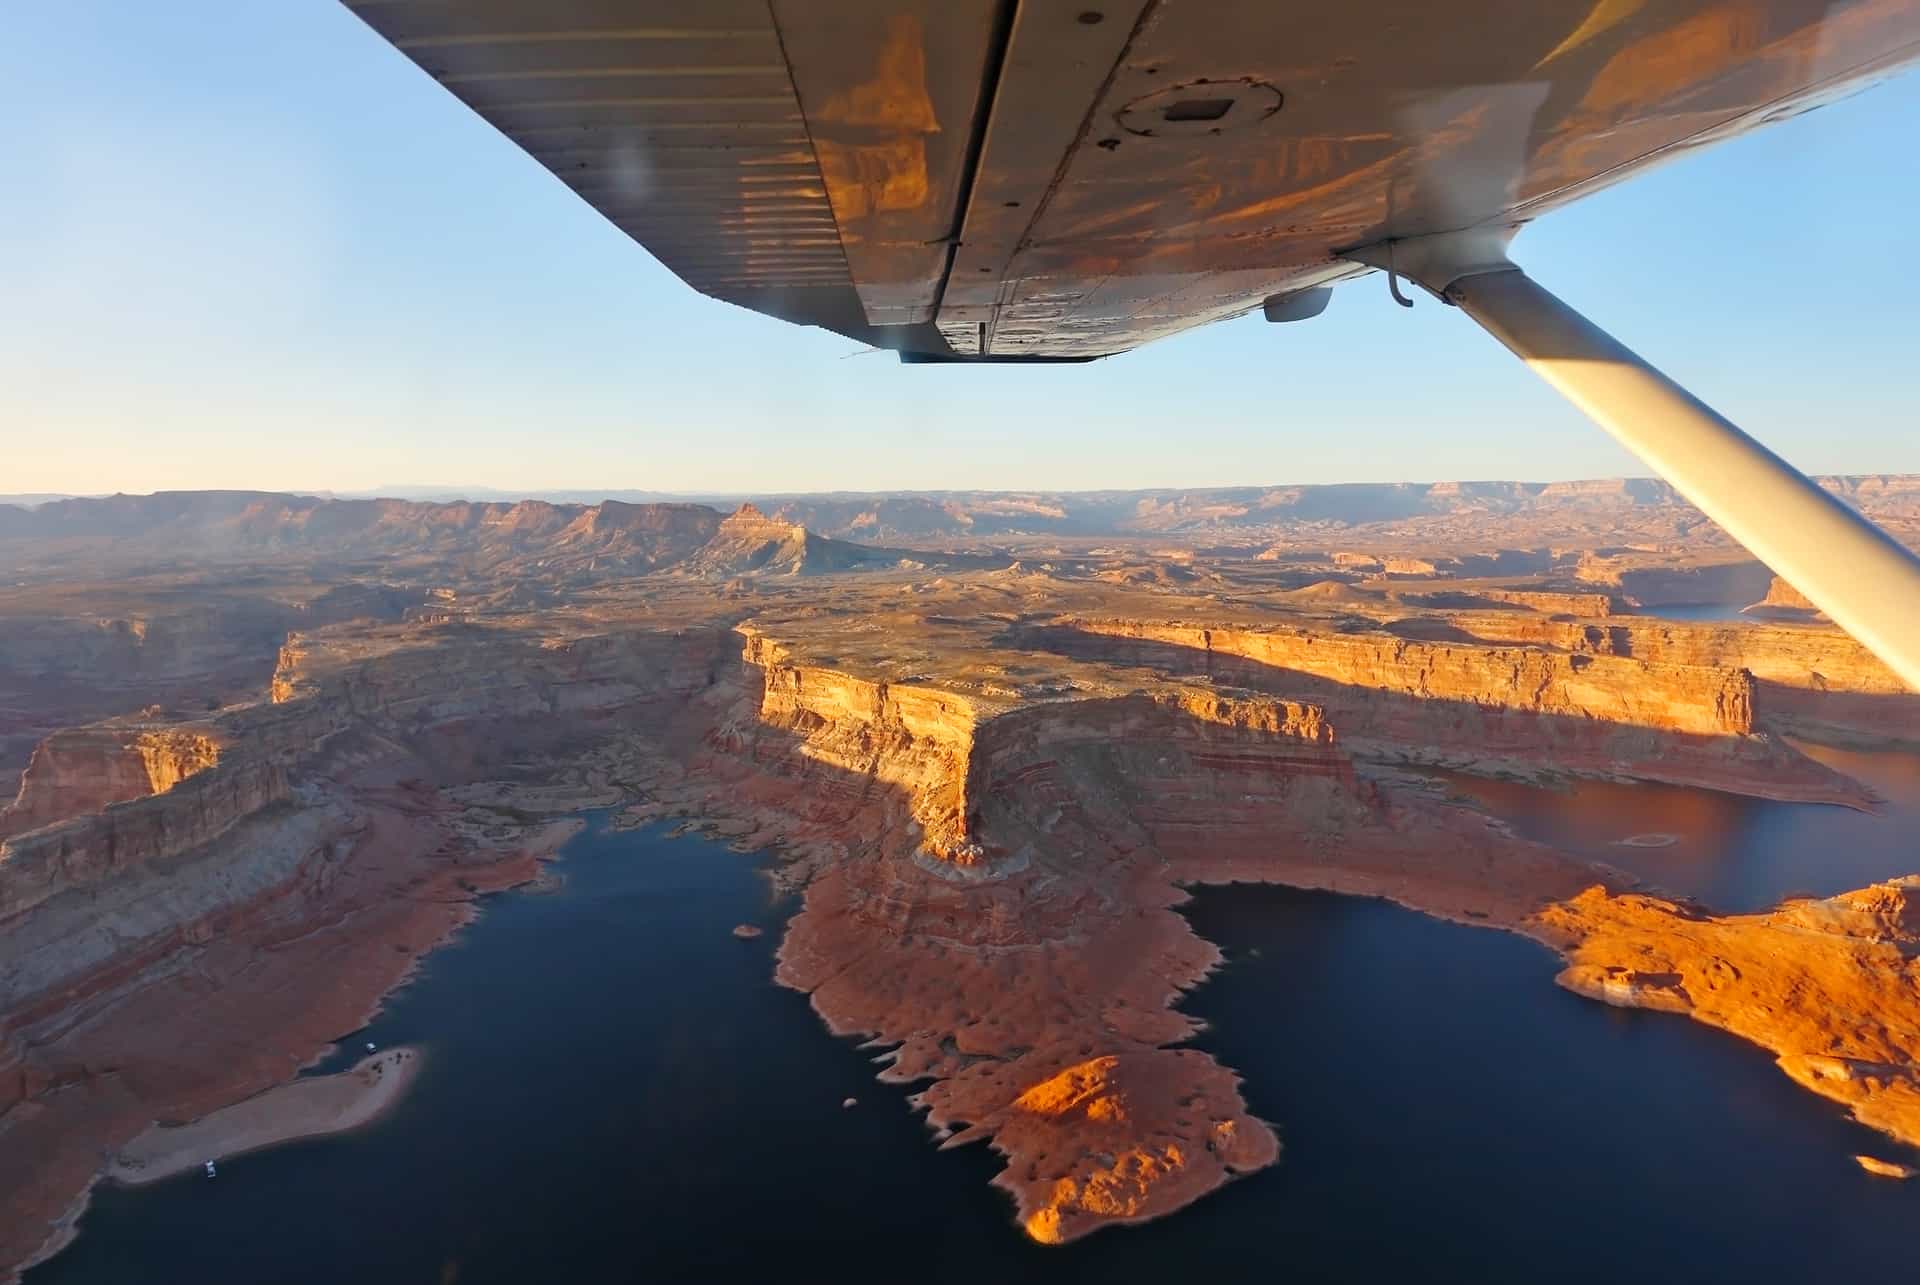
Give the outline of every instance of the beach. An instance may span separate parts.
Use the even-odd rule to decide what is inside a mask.
[[[276,1087],[181,1126],[155,1125],[139,1135],[108,1163],[106,1176],[125,1184],[140,1185],[199,1169],[207,1163],[299,1139],[348,1131],[370,1122],[399,1101],[424,1060],[416,1048],[398,1047],[370,1055],[345,1072],[299,1079]]]

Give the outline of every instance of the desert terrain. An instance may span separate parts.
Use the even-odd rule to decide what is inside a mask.
[[[587,808],[614,808],[626,827],[671,817],[779,859],[774,878],[801,899],[780,943],[776,982],[806,992],[826,1031],[867,1040],[925,1116],[931,1146],[989,1145],[1019,1226],[1044,1243],[1172,1213],[1239,1175],[1282,1162],[1286,1123],[1249,1112],[1235,1070],[1189,1045],[1197,1024],[1175,1005],[1222,960],[1177,910],[1193,885],[1262,881],[1388,899],[1427,914],[1531,937],[1563,956],[1562,985],[1599,1002],[1679,1014],[1770,1051],[1782,1072],[1902,1147],[1920,1147],[1920,852],[1903,879],[1733,914],[1520,833],[1447,783],[1457,775],[1541,783],[1636,782],[1874,812],[1882,801],[1817,751],[1920,747],[1920,697],[1657,482],[1612,480],[1131,492],[728,498],[730,504],[350,499],[203,491],[0,505],[0,1259],[0,1277],[59,1250],[97,1181],[127,1180],[181,1137],[256,1146],[322,1126],[261,1124],[273,1095],[350,1034],[496,891],[533,883]],[[1920,476],[1824,480],[1910,545],[1920,543]]]

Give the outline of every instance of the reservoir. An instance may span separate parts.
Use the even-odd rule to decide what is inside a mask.
[[[1451,791],[1508,822],[1518,834],[1629,872],[1660,891],[1692,898],[1721,913],[1767,909],[1789,896],[1828,896],[1901,875],[1920,874],[1920,753],[1886,750],[1843,750],[1808,744],[1797,747],[1817,760],[1868,785],[1885,801],[1879,813],[1868,813],[1832,805],[1784,803],[1695,788],[1657,784],[1580,780],[1555,788],[1456,773],[1436,773]]]
[[[347,1062],[361,1041],[420,1044],[428,1056],[411,1096],[369,1130],[221,1161],[217,1181],[191,1175],[138,1190],[101,1187],[72,1247],[27,1276],[34,1285],[138,1281],[427,1282],[766,1280],[1009,1282],[1084,1279],[1596,1281],[1681,1280],[1817,1281],[1888,1272],[1909,1262],[1920,1188],[1862,1174],[1851,1153],[1913,1158],[1790,1083],[1763,1052],[1676,1017],[1612,1010],[1557,989],[1554,956],[1519,937],[1430,920],[1383,903],[1255,885],[1199,889],[1186,911],[1230,961],[1184,1005],[1210,1023],[1199,1044],[1242,1073],[1252,1110],[1279,1127],[1282,1162],[1150,1226],[1111,1229],[1057,1250],[1028,1243],[989,1180],[999,1161],[983,1147],[938,1154],[900,1089],[875,1084],[869,1052],[828,1036],[801,996],[771,984],[772,955],[791,903],[773,900],[757,862],[700,837],[612,832],[596,817],[558,864],[566,885],[551,895],[504,894],[337,1056]],[[730,933],[742,921],[768,930],[754,941]]]

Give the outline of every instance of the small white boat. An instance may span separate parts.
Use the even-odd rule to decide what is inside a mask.
[[[205,1176],[210,1179],[217,1177],[215,1162],[211,1160],[205,1162]]]
[[[368,1052],[372,1052],[376,1050],[376,1045],[374,1042],[368,1041],[365,1046]]]

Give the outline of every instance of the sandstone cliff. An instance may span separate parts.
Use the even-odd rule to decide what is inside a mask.
[[[1651,897],[1610,894],[1599,888],[1543,910],[1529,923],[1535,933],[1564,951],[1569,959],[1561,984],[1608,1003],[1681,1013],[1774,1051],[1782,1071],[1806,1088],[1846,1106],[1859,1121],[1911,1145],[1920,1145],[1920,967],[1920,879],[1909,878],[1820,901],[1794,901],[1766,914],[1716,917]]]
[[[559,638],[507,629],[472,629],[454,650],[407,630],[298,635],[285,649],[272,703],[237,708],[207,722],[169,726],[107,725],[56,735],[37,753],[19,799],[5,814],[10,834],[0,846],[0,925],[16,924],[63,893],[87,890],[92,901],[67,900],[31,918],[51,943],[63,935],[86,946],[34,956],[10,951],[0,995],[0,1016],[32,999],[35,987],[72,984],[174,926],[144,918],[95,933],[150,886],[163,883],[175,918],[196,919],[263,890],[248,866],[266,859],[284,878],[298,862],[271,844],[227,838],[236,827],[265,817],[295,827],[309,814],[343,825],[331,779],[356,763],[390,758],[455,781],[561,744],[583,749],[618,730],[612,718],[644,715],[650,702],[679,700],[710,685],[724,630],[596,634]]]
[[[1721,604],[1739,607],[1764,595],[1773,577],[1766,565],[1749,558],[1736,557],[1717,562],[1678,561],[1673,565],[1646,565],[1638,559],[1586,554],[1573,571],[1578,580],[1612,587],[1632,603],[1646,607],[1670,605]]]
[[[87,729],[53,738],[25,794],[34,818],[104,801],[105,806],[10,836],[0,854],[0,1144],[24,1184],[0,1193],[0,1269],[63,1237],[102,1155],[159,1117],[195,1116],[281,1081],[364,1015],[415,961],[468,917],[479,892],[532,878],[531,840],[516,811],[464,807],[423,778],[455,783],[492,771],[517,771],[553,752],[575,757],[642,724],[657,735],[669,710],[711,687],[729,637],[724,628],[553,633],[509,627],[442,632],[368,628],[300,634],[286,648],[273,702],[235,708],[200,724]],[[110,773],[117,801],[66,775],[93,758]]]
[[[1329,719],[1314,705],[1173,682],[1023,701],[877,683],[844,671],[823,672],[762,631],[748,630],[746,654],[763,681],[748,676],[744,700],[762,715],[736,714],[689,770],[704,809],[753,816],[792,848],[830,847],[781,946],[780,980],[807,991],[832,1030],[895,1045],[884,1079],[928,1083],[916,1098],[947,1145],[987,1140],[1008,1162],[999,1177],[1030,1236],[1052,1243],[1171,1211],[1279,1154],[1273,1129],[1248,1114],[1230,1071],[1180,1043],[1194,1027],[1169,1005],[1219,961],[1176,912],[1179,880],[1277,879],[1407,898],[1451,914],[1512,919],[1591,880],[1591,872],[1546,850],[1488,833],[1481,817],[1459,811],[1413,814],[1358,775]]]
[[[1428,642],[1381,633],[1332,633],[1284,627],[1203,626],[1169,622],[1072,618],[1009,630],[1009,642],[1079,657],[1222,681],[1313,702],[1327,712],[1351,752],[1362,757],[1528,774],[1547,770],[1699,784],[1775,797],[1864,804],[1865,791],[1783,745],[1755,734],[1753,678],[1742,669],[1586,652]],[[1541,629],[1559,624],[1547,618],[1500,612],[1500,617],[1536,621]]]
[[[1688,622],[1626,617],[1588,622],[1538,619],[1505,612],[1454,613],[1449,620],[1476,641],[1543,646],[1573,653],[1615,656],[1665,665],[1744,669],[1754,677],[1754,702],[1759,725],[1836,743],[1891,744],[1920,742],[1920,694],[1909,691],[1883,663],[1837,627],[1812,623]]]
[[[137,730],[114,727],[87,729],[53,738],[36,757],[16,806],[5,814],[12,832],[0,844],[0,925],[65,892],[125,881],[138,871],[158,874],[177,859],[210,843],[239,821],[291,797],[291,770],[301,758],[317,754],[340,724],[323,710],[312,709],[249,715],[206,725]],[[94,797],[90,777],[71,775],[92,761],[118,773],[122,797]],[[51,818],[34,829],[21,823]],[[0,1012],[8,997],[0,993]]]
[[[167,791],[183,780],[216,764],[222,747],[207,731],[188,727],[105,725],[61,732],[41,743],[30,761],[15,801],[0,810],[0,838],[105,809],[108,805]]]
[[[1743,613],[1765,618],[1793,620],[1826,620],[1825,615],[1790,583],[1776,574],[1764,598],[1743,608]]]
[[[182,749],[150,767],[125,726],[89,730],[54,744],[28,798],[34,816],[55,816],[113,793],[105,807],[14,835],[0,851],[0,920],[19,961],[0,975],[0,1119],[12,1155],[31,1156],[36,1208],[59,1208],[90,1179],[96,1156],[161,1112],[205,1111],[284,1076],[354,1020],[467,914],[474,890],[530,877],[519,848],[528,818],[629,801],[636,820],[674,814],[713,820],[740,845],[781,847],[783,882],[805,894],[780,948],[779,980],[804,991],[832,1030],[876,1040],[948,1146],[985,1140],[1007,1161],[999,1177],[1030,1236],[1054,1242],[1169,1212],[1278,1156],[1276,1130],[1249,1113],[1231,1071],[1183,1044],[1195,1026],[1172,1005],[1221,960],[1176,911],[1186,883],[1259,879],[1392,898],[1439,915],[1531,932],[1569,955],[1569,981],[1608,998],[1686,1010],[1794,1056],[1808,1079],[1912,1080],[1913,1050],[1891,1034],[1842,1042],[1841,1063],[1811,1062],[1821,1020],[1907,1022],[1901,997],[1870,979],[1914,929],[1902,892],[1784,909],[1777,921],[1710,920],[1507,830],[1384,762],[1453,760],[1701,779],[1753,790],[1782,779],[1808,797],[1846,790],[1754,734],[1759,694],[1745,671],[1558,646],[1419,642],[1380,632],[1205,626],[1100,617],[950,616],[916,608],[911,637],[864,612],[800,605],[733,629],[725,609],[668,603],[648,619],[611,622],[585,610],[467,622],[299,631],[281,649],[269,701],[166,727]],[[1798,932],[1823,941],[1805,993],[1787,994],[1792,970],[1768,962]],[[63,785],[61,765],[101,754],[120,784],[91,796]],[[1906,1128],[1898,1092],[1869,1087],[1846,1099],[1882,1128]],[[1567,640],[1604,626],[1505,612]],[[1792,1001],[1793,1037],[1741,1018]],[[1710,932],[1719,936],[1653,962],[1642,946]],[[1696,967],[1716,978],[1725,1010],[1700,1004]],[[180,1029],[206,1039],[207,1062],[179,1055]],[[137,1042],[141,1030],[169,1032],[166,1051]],[[143,1021],[88,1022],[108,1005]],[[0,1262],[23,1235],[0,1225]]]
[[[289,631],[359,620],[397,620],[421,598],[419,591],[384,583],[359,582],[328,587],[268,585],[249,595],[222,578],[217,586],[176,585],[123,587],[85,584],[0,589],[0,793],[12,793],[11,776],[24,768],[32,749],[54,730],[162,706],[197,715],[233,702],[255,698],[271,673],[275,653]]]

